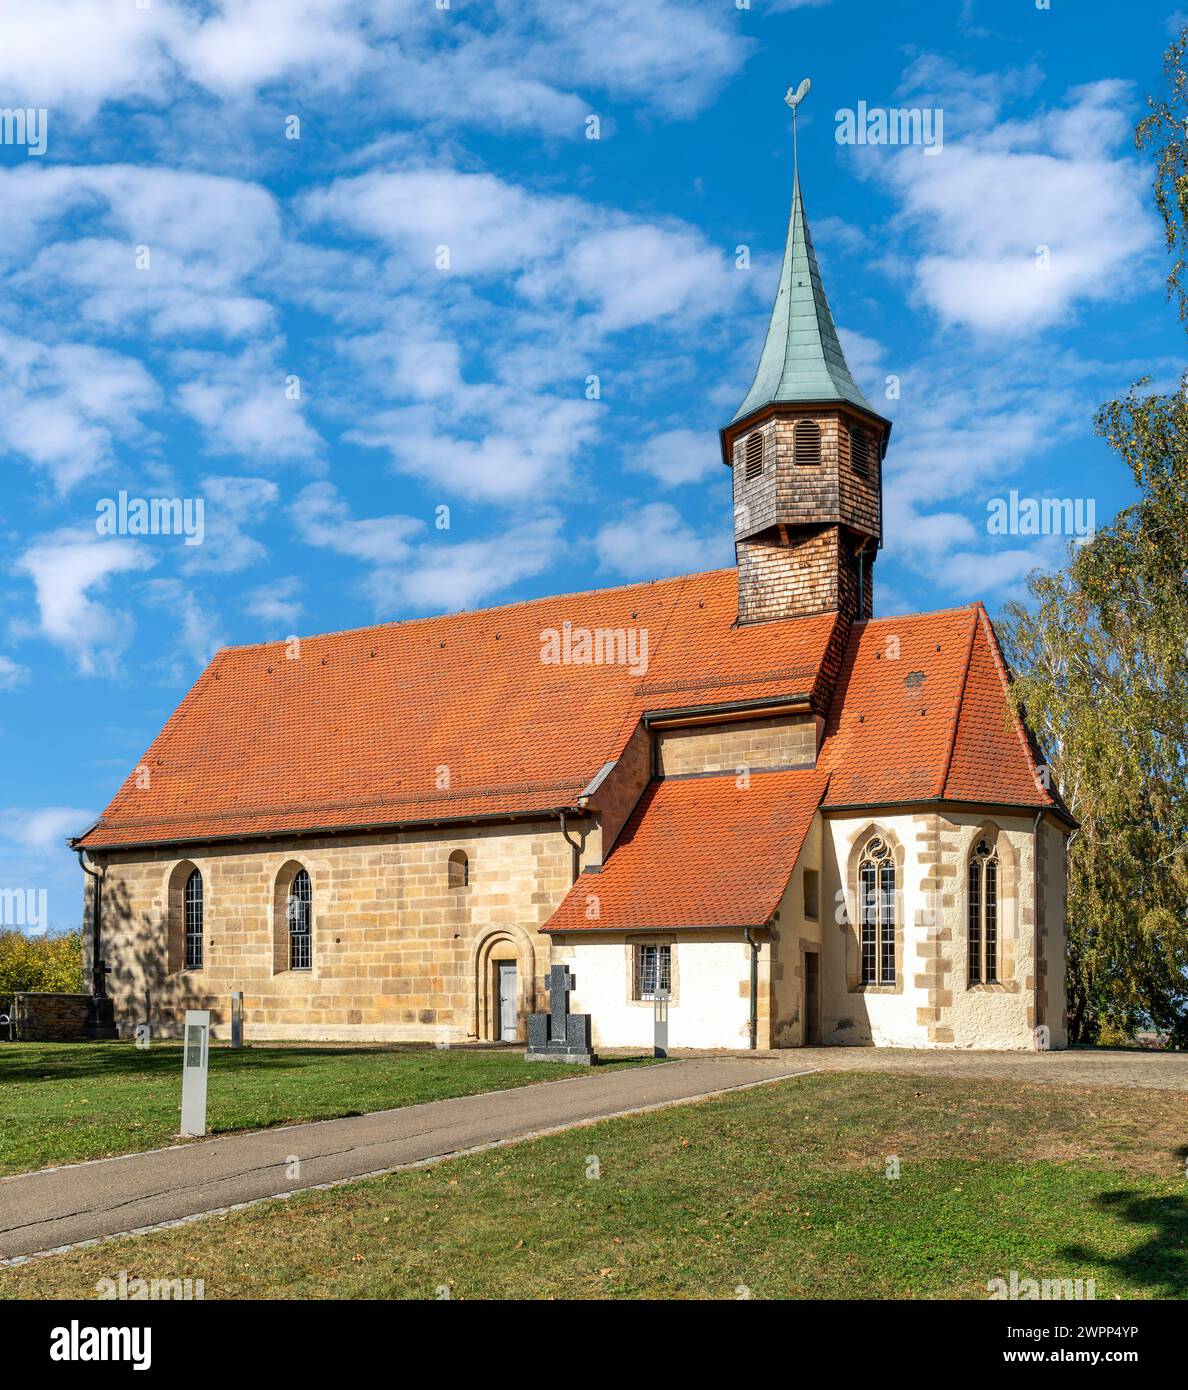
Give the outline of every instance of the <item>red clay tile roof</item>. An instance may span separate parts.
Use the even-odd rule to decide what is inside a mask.
[[[552,597],[495,609],[403,622],[302,639],[298,659],[289,660],[284,642],[220,650],[141,760],[150,784],[140,788],[134,771],[82,843],[90,847],[159,843],[541,811],[572,805],[605,762],[618,758],[643,711],[804,695],[813,690],[836,616],[736,628],[736,572],[732,569],[613,589]],[[542,662],[542,631],[573,627],[647,631],[647,668]]]
[[[1057,796],[1042,788],[1033,744],[1007,697],[1008,676],[993,626],[981,605],[976,606],[976,626],[953,746],[942,795],[948,800],[1062,806]]]
[[[805,697],[829,717],[819,765],[832,775],[828,805],[949,798],[1029,805],[1060,803],[1037,789],[1027,739],[1006,717],[1005,675],[992,628],[980,607],[861,623],[853,631],[832,693],[834,614],[737,627],[736,570],[730,569],[631,586],[541,599],[501,608],[391,624],[302,639],[295,660],[284,642],[220,650],[140,761],[149,783],[134,770],[82,843],[92,849],[544,812],[573,805],[604,764],[618,758],[644,712]],[[550,664],[541,660],[542,632],[618,629],[647,632],[647,670],[622,664]]]
[[[980,604],[947,611],[874,620],[856,626],[842,664],[818,764],[831,775],[826,807],[943,799],[1012,805],[1061,808],[1060,800],[1039,785],[1031,744],[1007,702],[1007,675],[994,630]]]
[[[582,874],[542,930],[549,932],[763,926],[771,919],[787,886],[827,780],[823,773],[811,769],[756,773],[742,789],[733,774],[670,778],[649,784],[601,871]]]

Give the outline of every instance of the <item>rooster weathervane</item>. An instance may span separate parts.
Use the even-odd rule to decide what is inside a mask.
[[[790,86],[783,101],[792,109],[793,119],[794,171],[798,165],[797,144],[797,108],[811,89],[811,81],[807,76],[799,84],[794,91]]]

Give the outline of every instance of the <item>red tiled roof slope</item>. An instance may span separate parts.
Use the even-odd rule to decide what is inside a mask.
[[[741,789],[734,774],[673,778],[650,783],[600,873],[582,874],[543,929],[547,931],[616,930],[761,926],[768,922],[779,905],[826,784],[826,776],[813,768],[756,774]],[[591,916],[591,903],[597,901],[597,916]]]
[[[1059,801],[1039,785],[1031,749],[1021,724],[1009,712],[1006,671],[993,629],[980,604],[971,607],[868,621],[855,627],[836,686],[818,765],[831,774],[826,807],[947,799],[1027,806],[1060,806]]]
[[[976,625],[952,751],[942,794],[948,799],[975,802],[983,801],[1033,805],[1058,805],[1058,801],[1041,786],[1030,740],[1007,696],[1007,674],[993,626],[980,604],[976,609]]]
[[[1006,719],[1005,673],[992,628],[980,607],[866,622],[853,630],[829,701],[838,617],[830,614],[737,627],[736,570],[730,569],[607,590],[559,596],[489,610],[397,623],[302,639],[295,660],[284,642],[220,650],[137,765],[149,775],[131,773],[99,821],[80,841],[90,847],[168,843],[546,811],[573,804],[604,764],[619,757],[643,712],[807,696],[828,719],[819,765],[831,774],[830,806],[949,797],[1029,805],[1060,803],[1036,787],[1028,739]],[[542,662],[542,633],[565,630],[608,629],[647,634],[646,662],[598,664]]]
[[[734,569],[599,591],[552,597],[501,608],[391,624],[302,639],[297,659],[289,660],[285,642],[220,650],[141,760],[150,784],[140,788],[134,771],[82,843],[92,847],[155,843],[545,810],[573,803],[604,763],[619,756],[643,710],[784,697],[811,692],[836,619],[834,615],[737,629]],[[542,633],[567,623],[578,629],[610,628],[647,632],[647,664],[547,664],[541,660]]]

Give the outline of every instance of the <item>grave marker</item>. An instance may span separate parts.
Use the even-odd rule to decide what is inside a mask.
[[[528,1020],[528,1046],[525,1056],[526,1061],[550,1060],[588,1066],[597,1060],[591,1049],[591,1019],[589,1014],[569,1014],[568,995],[577,982],[566,966],[561,964],[551,967],[546,983],[550,993],[550,1012],[530,1014]]]

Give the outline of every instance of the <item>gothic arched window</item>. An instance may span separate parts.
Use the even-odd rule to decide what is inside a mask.
[[[469,867],[468,856],[462,851],[458,850],[451,853],[447,863],[448,883],[449,888],[464,888],[469,886]]]
[[[998,983],[998,906],[999,860],[996,847],[982,836],[975,846],[968,864],[968,976],[970,985]]]
[[[184,968],[188,970],[202,969],[203,962],[203,884],[200,872],[196,868],[188,877],[184,891]]]
[[[860,983],[871,985],[894,985],[896,981],[895,911],[896,907],[895,863],[890,847],[881,836],[875,835],[865,846],[860,860],[858,889],[859,911]]]
[[[293,878],[288,895],[289,969],[294,970],[309,970],[312,966],[312,890],[310,878],[306,870],[300,869]]]
[[[821,433],[819,425],[814,420],[802,419],[796,423],[793,433],[793,456],[795,465],[819,465],[821,461]]]

